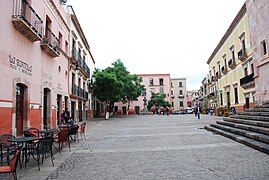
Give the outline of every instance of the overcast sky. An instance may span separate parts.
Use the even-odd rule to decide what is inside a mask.
[[[245,1],[246,0],[69,0],[67,4],[72,5],[78,18],[90,46],[91,51],[96,62],[96,68],[104,69],[109,66],[118,59],[121,59],[129,71],[134,74],[168,73],[173,78],[187,77],[187,90],[193,90],[199,88],[203,79],[206,75],[208,71],[208,66],[206,63],[209,57],[226,31]]]

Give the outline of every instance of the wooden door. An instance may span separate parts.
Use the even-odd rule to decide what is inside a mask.
[[[17,84],[16,89],[16,122],[17,136],[21,136],[23,133],[23,116],[24,108],[23,104],[24,100],[24,89],[22,85],[21,84]]]

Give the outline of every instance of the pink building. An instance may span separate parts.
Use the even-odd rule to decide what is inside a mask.
[[[9,133],[20,136],[24,130],[30,127],[44,128],[44,126],[51,127],[55,127],[57,123],[57,119],[62,109],[69,106],[68,77],[69,72],[68,53],[69,39],[68,41],[69,32],[69,28],[67,24],[67,17],[63,8],[59,1],[49,0],[36,1],[32,0],[1,0],[0,3],[0,21],[1,27],[0,35],[1,39],[0,46],[0,81],[2,85],[0,92],[0,117],[1,121],[0,128],[0,134]]]
[[[268,51],[269,37],[269,24],[268,20],[269,14],[269,5],[268,0],[260,0],[256,1],[252,0],[247,0],[247,12],[249,19],[250,31],[253,53],[252,55],[255,66],[254,75],[256,92],[255,95],[255,101],[259,104],[265,101],[269,101],[269,55]]]
[[[145,96],[147,100],[150,100],[151,94],[151,92],[165,94],[166,96],[165,100],[170,102],[170,104],[172,104],[172,100],[170,92],[171,92],[171,81],[170,74],[138,74],[138,76],[142,78],[142,83],[145,87],[144,91],[143,91],[141,97],[140,95],[137,101],[135,101],[131,102],[130,105],[128,114],[140,114],[138,113],[144,110],[144,102],[143,100]],[[128,104],[127,103],[123,104],[118,102],[119,103],[115,103],[115,108],[114,108],[117,114],[121,114],[126,115],[127,113]]]

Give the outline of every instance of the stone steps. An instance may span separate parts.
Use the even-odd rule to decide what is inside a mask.
[[[269,108],[269,104],[263,104],[261,105],[254,105],[254,108]]]
[[[238,115],[242,115],[255,116],[264,116],[269,117],[269,112],[259,112],[255,111],[257,112],[253,111],[255,112],[239,112]]]
[[[205,130],[206,128],[207,130],[221,135],[229,138],[233,140],[244,144],[262,152],[269,154],[269,144],[268,144],[245,137],[234,133],[228,132],[224,130],[212,127],[213,126],[205,126]]]
[[[223,120],[227,122],[232,122],[242,124],[253,125],[253,126],[268,127],[269,129],[269,122],[261,121],[257,121],[249,120],[239,119],[227,117],[224,117]]]
[[[260,121],[264,121],[269,122],[269,117],[262,116],[258,116],[246,115],[241,115],[237,114],[235,115],[230,115],[230,118],[242,119],[249,120]]]
[[[246,112],[269,112],[269,108],[255,108],[253,109],[247,109]]]
[[[269,136],[267,135],[263,135],[265,134],[257,133],[252,131],[236,128],[227,126],[218,124],[211,124],[211,127],[217,128],[223,130],[236,134],[252,139],[262,142],[267,143],[269,144]]]
[[[216,121],[216,123],[221,125],[237,128],[246,130],[255,132],[264,134],[269,135],[269,128],[267,128],[256,126],[241,124],[234,123],[232,122],[220,121]],[[269,136],[268,137],[269,139]]]

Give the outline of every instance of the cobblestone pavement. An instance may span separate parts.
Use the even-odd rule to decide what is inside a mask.
[[[101,179],[116,180],[120,179],[129,180],[136,180],[145,179],[149,180],[168,179],[269,179],[269,157],[265,154],[221,136],[213,134],[203,129],[204,126],[214,122],[220,118],[208,115],[202,115],[200,120],[196,119],[194,115],[173,115],[167,116],[157,115],[139,116],[115,117],[108,120],[98,119],[87,122],[87,141],[83,140],[71,144],[72,149],[70,153],[66,147],[62,154],[57,153],[55,156],[55,167],[52,167],[50,160],[46,159],[39,172],[34,165],[30,168],[24,169],[18,171],[19,178],[24,180],[28,179],[69,180],[87,180],[91,179],[96,180]]]

